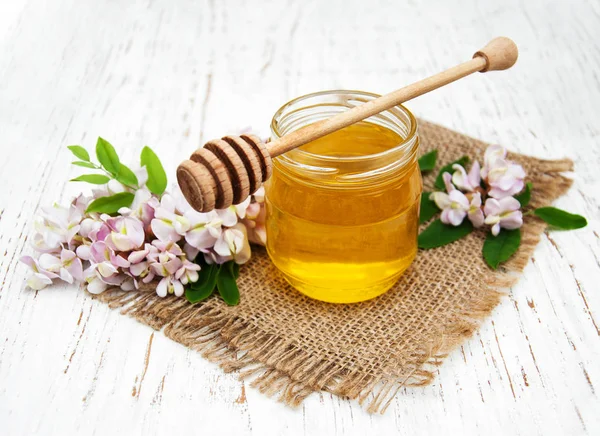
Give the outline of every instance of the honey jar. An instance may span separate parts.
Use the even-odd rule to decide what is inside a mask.
[[[350,303],[371,299],[389,290],[414,259],[417,251],[418,218],[422,183],[417,161],[418,139],[416,118],[403,106],[395,107],[274,158],[272,176],[266,185],[267,223],[267,250],[272,261],[294,288],[314,299],[336,303]],[[310,94],[290,101],[276,112],[271,123],[272,137],[277,138],[297,129],[374,99],[379,95],[355,91],[336,90]]]

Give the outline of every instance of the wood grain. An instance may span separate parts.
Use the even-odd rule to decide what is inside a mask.
[[[600,5],[596,2],[550,0],[366,2],[355,0],[318,2],[169,1],[93,2],[89,0],[3,2],[0,8],[0,362],[0,421],[3,434],[140,434],[191,433],[251,435],[300,434],[471,434],[534,435],[597,434],[600,430],[600,331],[600,223],[599,130],[600,96]],[[249,125],[266,134],[271,116],[280,105],[298,95],[325,89],[358,89],[381,93],[438,71],[471,53],[463,51],[476,40],[483,44],[497,34],[508,34],[520,43],[521,59],[511,71],[459,82],[412,102],[409,107],[416,115],[523,153],[550,158],[570,157],[576,161],[575,186],[557,205],[588,217],[590,225],[581,231],[548,233],[516,287],[475,336],[445,362],[435,383],[425,388],[402,391],[384,416],[368,416],[357,404],[325,394],[312,396],[300,410],[291,410],[265,397],[189,350],[96,302],[74,286],[57,286],[37,293],[24,290],[26,271],[17,258],[31,251],[26,238],[32,234],[32,219],[40,205],[67,200],[80,188],[65,181],[81,172],[70,167],[69,143],[92,147],[98,134],[112,141],[126,162],[135,163],[142,146],[148,144],[160,155],[173,183],[177,164],[207,140]]]

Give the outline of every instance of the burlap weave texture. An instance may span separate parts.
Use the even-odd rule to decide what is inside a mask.
[[[484,317],[499,303],[503,294],[516,280],[529,259],[546,225],[534,217],[526,217],[522,232],[522,244],[518,253],[495,273],[483,261],[481,251],[485,235],[482,231],[476,231],[464,239],[441,248],[419,252],[415,261],[391,291],[371,301],[349,305],[337,305],[315,301],[303,296],[288,285],[270,262],[263,248],[254,249],[252,261],[242,267],[239,282],[241,303],[234,307],[227,307],[220,298],[214,297],[198,305],[191,305],[183,299],[161,298],[152,292],[127,293],[119,291],[105,292],[96,298],[154,328],[163,330],[166,336],[202,353],[209,359],[218,363],[227,371],[239,370],[240,376],[252,379],[252,384],[266,394],[275,395],[288,404],[297,405],[312,392],[322,390],[364,402],[369,412],[383,412],[400,387],[427,385],[434,377],[433,369],[454,348],[470,336]],[[549,161],[513,154],[511,158],[523,165],[534,188],[530,206],[549,205],[569,188],[571,181],[558,173],[572,170],[572,162],[568,160]],[[420,121],[421,154],[438,148],[438,168],[464,155],[481,161],[487,144],[436,125]],[[431,191],[437,170],[424,176],[425,191]]]

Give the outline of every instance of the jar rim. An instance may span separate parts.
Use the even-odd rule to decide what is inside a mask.
[[[386,150],[380,152],[359,156],[332,156],[324,155],[303,150],[300,148],[293,150],[298,154],[306,157],[325,161],[332,160],[339,162],[350,162],[359,159],[379,159],[395,153],[399,151],[405,146],[413,142],[417,134],[417,120],[410,110],[400,103],[383,112],[396,108],[403,112],[407,117],[409,121],[408,132],[401,142],[395,146]],[[323,96],[339,94],[348,95],[354,95],[366,97],[377,98],[381,96],[380,94],[356,90],[337,89],[331,90],[319,91],[303,95],[295,98],[287,102],[276,111],[272,118],[270,128],[279,137],[283,136],[278,127],[278,120],[283,117],[285,111],[288,107],[308,99]]]

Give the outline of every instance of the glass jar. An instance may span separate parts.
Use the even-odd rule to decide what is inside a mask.
[[[417,158],[419,142],[415,117],[404,106],[398,106],[314,141],[274,159],[272,176],[266,185],[267,222],[267,250],[273,262],[293,287],[311,298],[334,303],[350,303],[371,299],[387,291],[412,262],[417,252],[418,219],[422,184]],[[271,126],[273,139],[302,127],[377,98],[376,94],[354,91],[335,90],[311,94],[289,101],[274,114]]]

